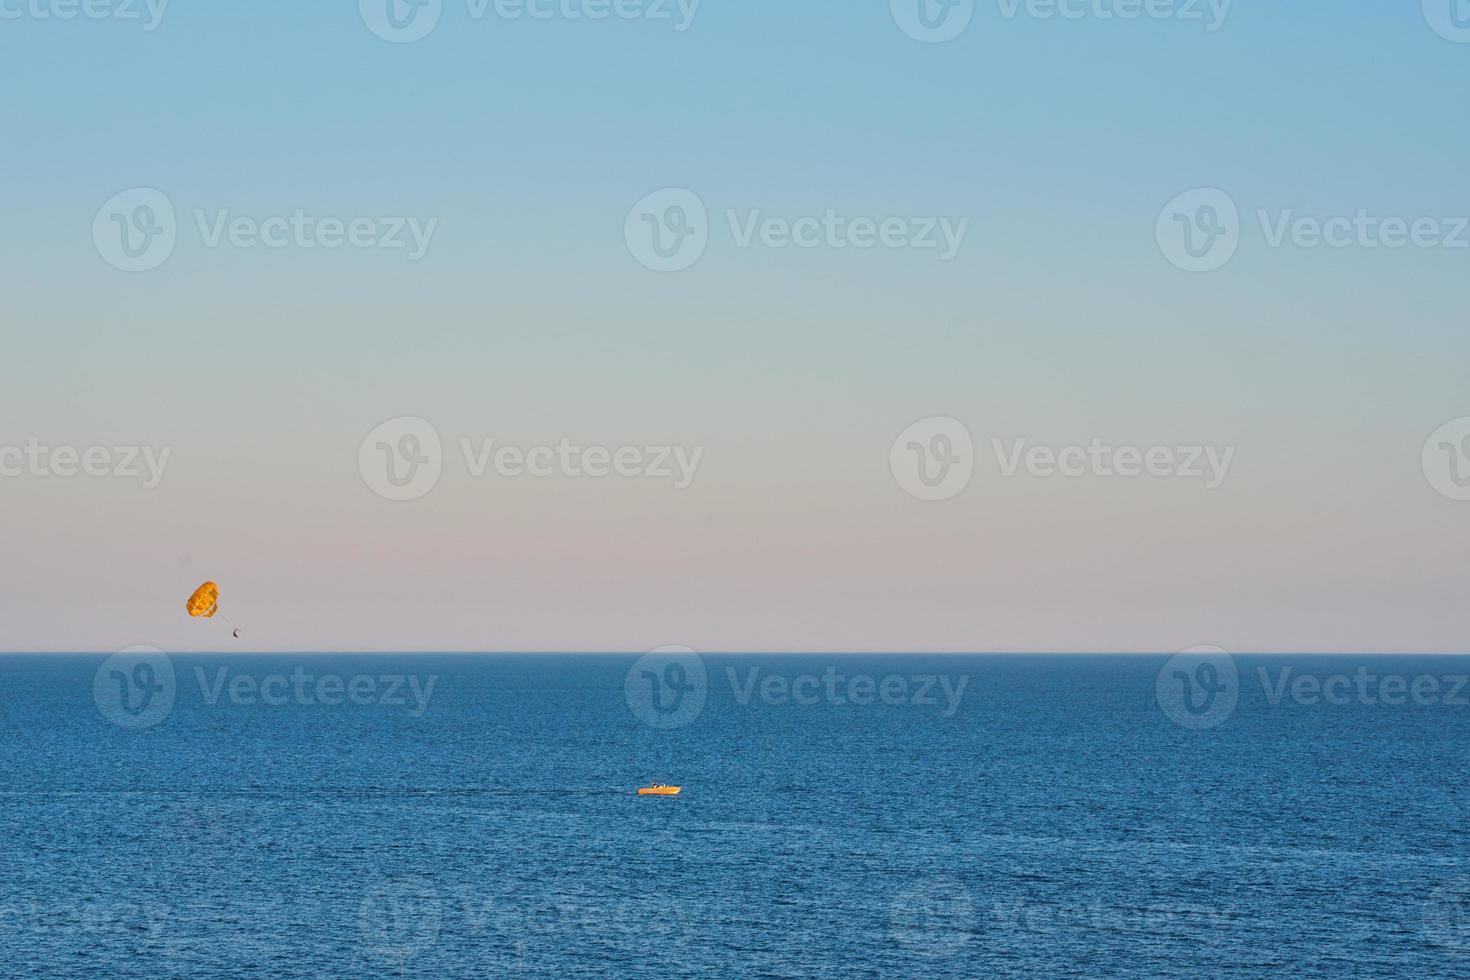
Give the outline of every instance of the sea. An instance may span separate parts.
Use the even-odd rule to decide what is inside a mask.
[[[673,647],[642,655],[182,655],[135,647],[117,654],[0,656],[0,975],[19,977],[1470,977],[1470,658],[1407,656],[1236,656],[1211,648],[1165,656],[704,655]],[[653,784],[679,785],[679,795],[637,795]]]

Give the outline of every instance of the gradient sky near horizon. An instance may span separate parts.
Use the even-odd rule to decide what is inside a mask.
[[[686,31],[663,19],[570,19],[588,0],[560,0],[551,19],[508,19],[445,0],[435,29],[414,43],[389,43],[370,31],[356,2],[169,3],[154,31],[137,21],[41,18],[56,0],[0,0],[3,331],[1,445],[170,447],[160,486],[125,478],[0,476],[0,651],[108,651],[143,643],[171,650],[642,650],[673,643],[704,650],[1171,651],[1208,643],[1236,651],[1466,651],[1470,503],[1437,492],[1420,456],[1431,432],[1470,413],[1470,248],[1272,247],[1257,214],[1453,220],[1470,214],[1470,31],[1435,30],[1434,4],[1231,4],[1222,24],[1183,19],[1102,19],[1117,0],[1089,0],[1080,19],[1041,18],[992,0],[954,40],[925,44],[901,30],[887,0],[703,0]],[[679,445],[704,448],[693,486],[634,479],[472,477],[460,439],[517,444]],[[1002,475],[990,440],[1060,447],[1098,439],[1112,446],[1234,446],[1227,480]],[[739,247],[725,214],[795,217],[968,218],[961,250]],[[208,246],[195,218],[231,215],[437,220],[428,252],[416,262],[397,249]],[[890,447],[906,426],[934,415],[960,419],[975,439],[974,479],[950,500],[915,500],[890,472]],[[422,499],[385,501],[359,473],[359,445],[379,423],[406,415],[430,420],[444,441],[442,478]],[[634,204],[664,187],[693,190],[709,211],[707,252],[685,271],[651,272],[624,240]],[[1240,209],[1238,250],[1221,269],[1183,272],[1156,239],[1156,221],[1172,198],[1196,188],[1220,188]],[[177,211],[177,246],[158,268],[129,274],[110,265],[93,237],[94,218],[114,194],[157,188]],[[211,578],[246,639],[182,615],[184,597]]]

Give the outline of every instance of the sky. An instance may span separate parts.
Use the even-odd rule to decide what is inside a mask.
[[[0,237],[0,651],[426,650],[987,651],[1466,651],[1470,533],[1470,334],[1468,330],[1470,5],[1078,0],[941,4],[936,0],[490,0],[203,3],[192,0],[0,0],[0,181],[5,199]],[[183,615],[184,598],[208,578],[244,635]]]

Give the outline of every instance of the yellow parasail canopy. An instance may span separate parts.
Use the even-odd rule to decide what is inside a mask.
[[[198,617],[211,618],[218,612],[219,589],[216,583],[209,581],[200,586],[190,597],[186,604],[187,613],[192,617]]]

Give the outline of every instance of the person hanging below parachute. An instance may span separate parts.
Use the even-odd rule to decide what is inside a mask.
[[[186,603],[186,610],[191,617],[198,618],[213,618],[219,611],[219,587],[214,581],[208,581],[195,590]],[[226,617],[222,617],[233,629],[233,636],[238,639],[240,635],[240,628]]]

